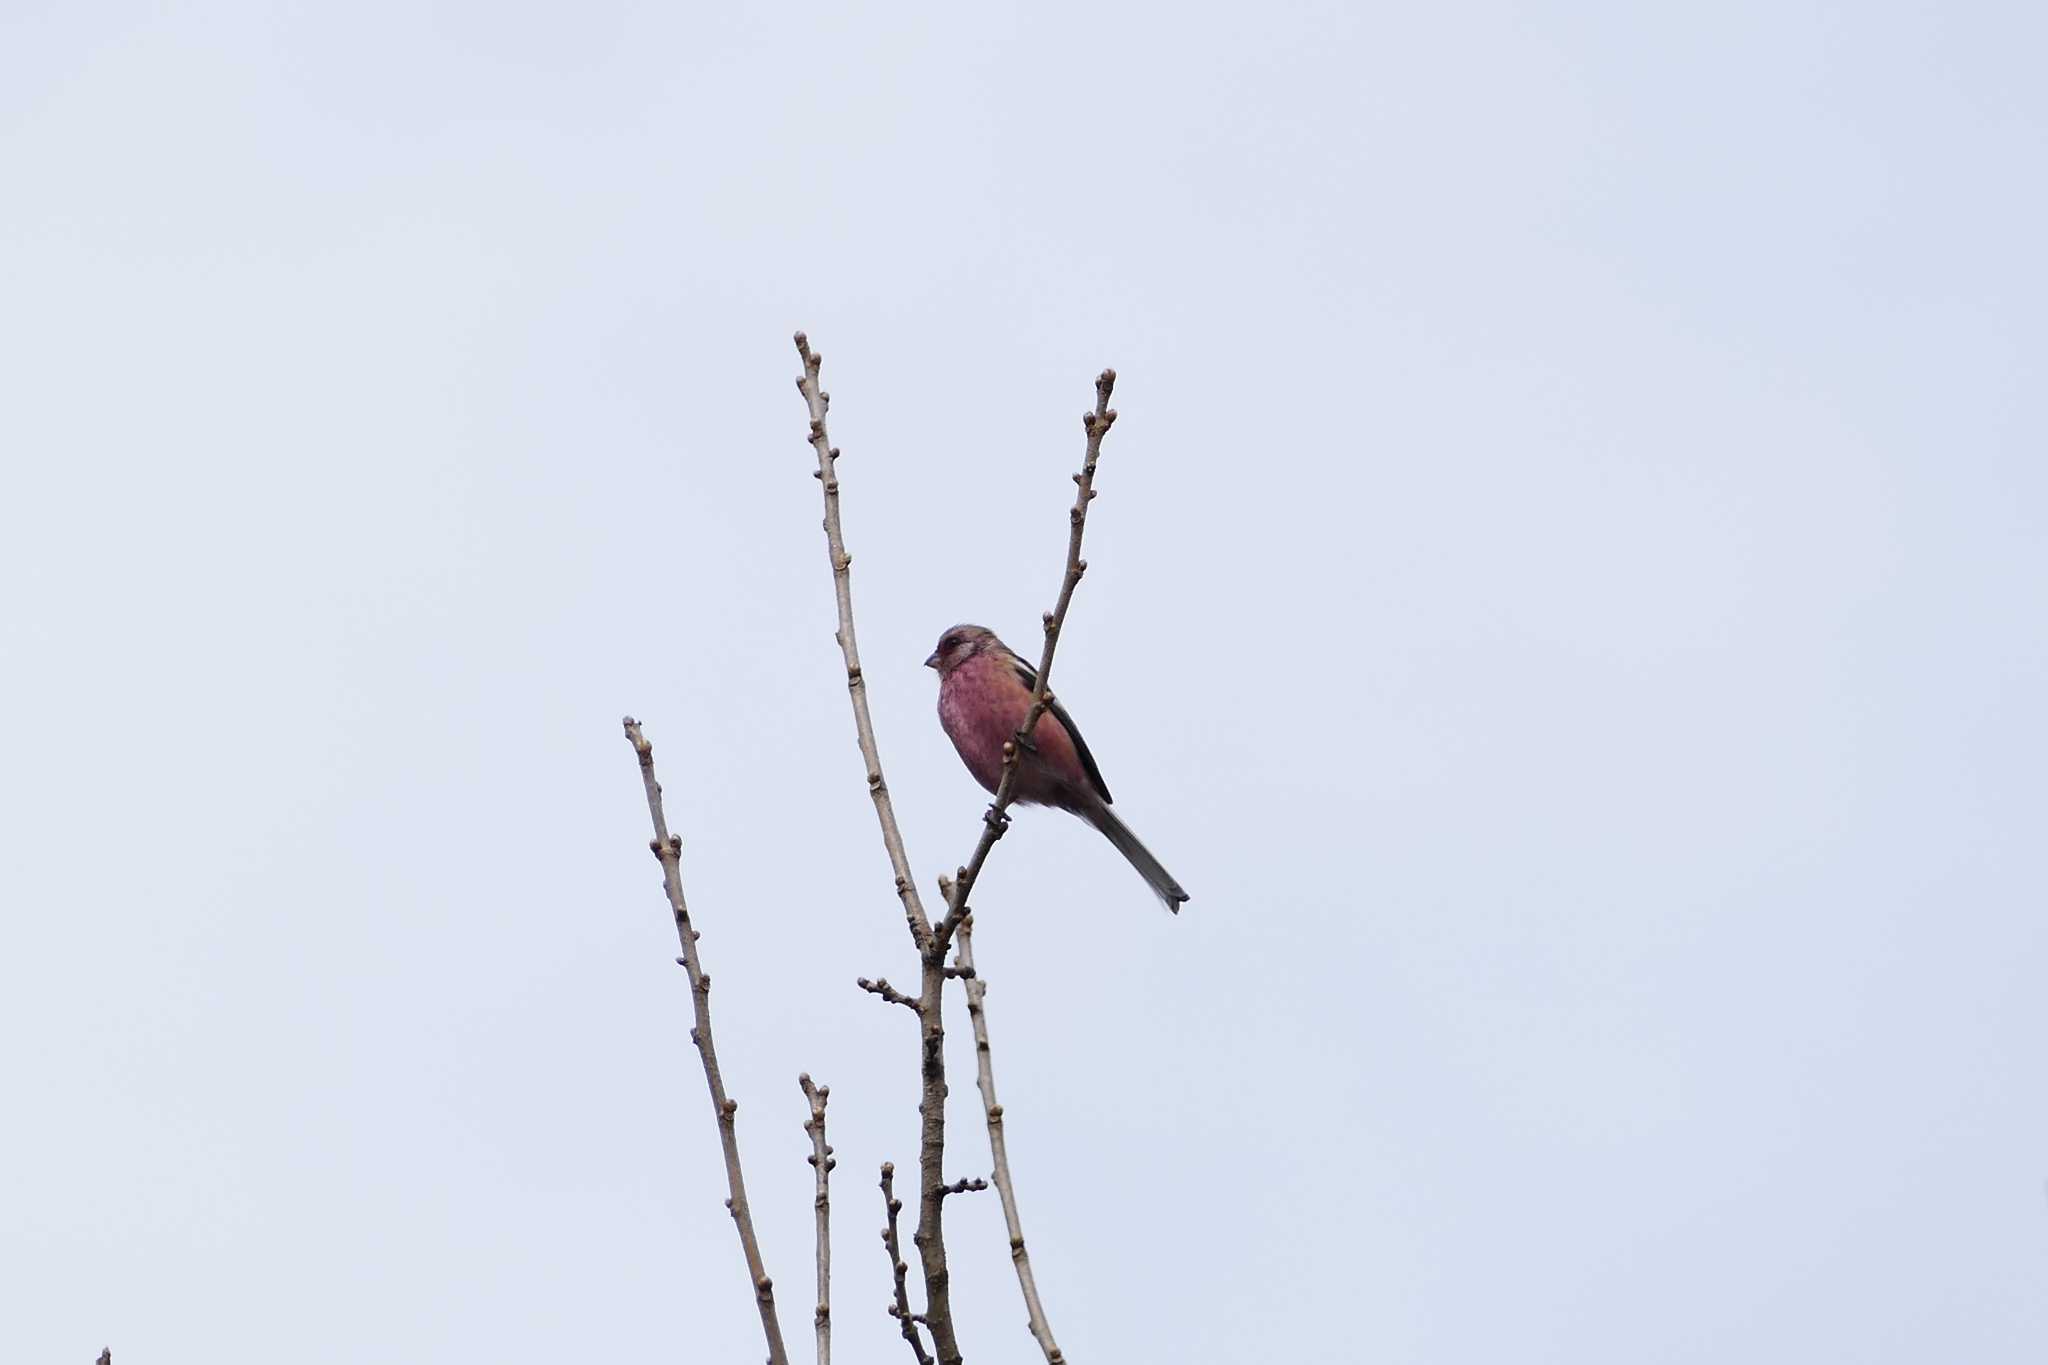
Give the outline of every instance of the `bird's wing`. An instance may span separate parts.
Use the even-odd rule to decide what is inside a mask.
[[[1072,742],[1085,773],[1092,787],[1105,804],[1112,803],[1112,798],[1095,760],[1079,730],[1056,696],[1049,703],[1049,712],[1063,728]],[[1010,659],[1016,675],[1034,697],[1038,689],[1036,669],[1013,653]]]

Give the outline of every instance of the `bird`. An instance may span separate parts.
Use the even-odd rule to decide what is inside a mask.
[[[1036,669],[1007,647],[989,628],[963,623],[945,630],[925,664],[939,672],[938,714],[942,725],[971,775],[992,794],[1002,779],[1004,750],[1021,729],[1039,688]],[[1099,830],[1135,868],[1171,913],[1191,898],[1111,808],[1112,798],[1091,751],[1059,699],[1051,698],[1020,758],[1012,799],[1018,804],[1051,806],[1073,813]]]

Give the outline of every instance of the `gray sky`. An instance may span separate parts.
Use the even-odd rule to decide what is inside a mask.
[[[659,746],[785,1328],[808,1359],[809,1191],[799,1069],[833,1086],[840,1361],[894,1361],[874,1166],[915,1162],[913,1035],[852,978],[912,971],[852,742],[790,331],[825,351],[869,680],[912,857],[931,876],[966,856],[983,802],[937,727],[925,651],[962,618],[1027,642],[1054,595],[1092,375],[1123,375],[1060,678],[1126,816],[1194,895],[1178,920],[1078,821],[1027,812],[989,865],[979,943],[1028,1234],[1061,1344],[1083,1361],[2031,1362],[2048,1355],[2048,881],[2042,865],[2048,583],[2043,18],[2038,6],[965,6],[71,5],[15,0],[0,11],[1,586],[8,625],[0,858],[13,941],[0,960],[0,1358],[185,1363],[760,1358],[633,763],[616,721],[634,712]],[[953,1206],[956,1296],[972,1361],[1033,1360],[991,1195]],[[956,1175],[986,1169],[969,1070],[959,1070]]]

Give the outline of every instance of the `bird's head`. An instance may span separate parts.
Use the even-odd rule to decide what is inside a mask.
[[[925,661],[925,666],[936,669],[942,677],[950,674],[969,660],[989,650],[1000,650],[1004,648],[994,633],[983,627],[966,624],[950,627],[941,637],[935,649]]]

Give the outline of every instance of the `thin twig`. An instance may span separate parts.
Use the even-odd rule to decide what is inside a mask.
[[[829,1172],[837,1165],[826,1137],[826,1111],[830,1087],[815,1085],[808,1074],[799,1074],[799,1084],[809,1104],[811,1117],[803,1127],[812,1140],[813,1152],[809,1159],[815,1170],[815,1200],[817,1288],[818,1301],[814,1316],[818,1365],[830,1365],[830,1241]]]
[[[933,1365],[917,1327],[918,1317],[911,1312],[907,1287],[907,1265],[902,1258],[898,1230],[898,1218],[902,1205],[893,1192],[894,1163],[883,1162],[880,1169],[880,1187],[884,1197],[886,1221],[882,1236],[891,1263],[895,1296],[889,1312],[899,1323],[903,1337],[909,1342],[920,1365]]]
[[[992,1180],[1002,1205],[1013,1262],[1027,1311],[1028,1324],[1049,1365],[1064,1365],[1064,1357],[1055,1340],[1039,1295],[1026,1247],[1007,1155],[1003,1110],[995,1088],[985,1008],[986,983],[974,969],[972,950],[972,918],[961,923],[955,938],[955,963],[965,978],[965,992],[976,1046],[978,1085],[984,1109],[992,1161]]]
[[[1103,439],[1118,417],[1109,404],[1116,378],[1114,370],[1105,369],[1096,380],[1097,401],[1094,409],[1082,415],[1086,440],[1082,470],[1072,476],[1077,486],[1076,500],[1069,514],[1070,532],[1066,565],[1055,608],[1043,615],[1044,643],[1037,670],[1037,687],[1033,702],[1014,738],[1004,745],[1004,771],[993,801],[983,818],[984,829],[969,860],[955,875],[944,918],[933,933],[942,954],[967,911],[968,899],[992,847],[1007,829],[1021,751],[1029,747],[1038,722],[1051,703],[1050,669],[1074,592],[1088,565],[1080,556],[1088,506],[1096,495],[1092,485]]]
[[[700,1054],[722,1144],[729,1190],[727,1205],[736,1225],[768,1344],[770,1365],[789,1365],[773,1297],[772,1281],[767,1274],[750,1215],[735,1128],[736,1102],[727,1096],[717,1060],[708,1003],[711,981],[702,969],[682,887],[679,864],[681,839],[668,833],[660,786],[654,771],[652,746],[630,715],[623,720],[624,731],[638,758],[655,835],[649,846],[662,865],[664,884],[683,952],[678,962],[686,968],[694,1004],[695,1022],[690,1035]]]
[[[921,1012],[921,1007],[918,1000],[903,993],[892,986],[886,978],[872,981],[866,978],[858,978],[856,984],[864,991],[878,996],[889,1003],[901,1005],[915,1012]]]
[[[850,581],[851,557],[845,547],[841,524],[836,464],[840,451],[831,445],[825,422],[831,396],[818,385],[823,355],[810,349],[805,333],[797,332],[794,339],[805,369],[797,384],[810,412],[809,441],[817,455],[824,502],[824,526],[834,578],[838,617],[837,640],[842,650],[860,749],[866,765],[866,776],[900,899],[914,940],[922,952],[930,939],[931,927],[921,904],[884,775],[869,709],[854,625]]]
[[[824,501],[824,525],[834,577],[841,647],[867,779],[909,930],[920,957],[921,979],[917,1002],[920,1042],[919,1220],[913,1237],[920,1255],[926,1294],[925,1320],[939,1365],[958,1365],[962,1357],[951,1312],[950,1281],[943,1227],[946,1075],[944,1049],[945,944],[937,935],[919,899],[882,770],[857,649],[850,585],[850,557],[845,550],[839,511],[838,452],[831,444],[825,421],[830,399],[820,385],[822,359],[800,331],[794,338],[804,368],[796,383],[809,411],[809,441],[816,454]]]

